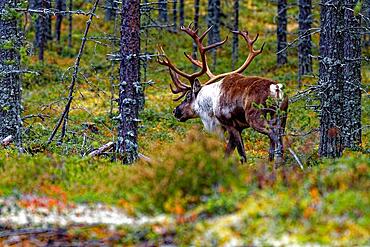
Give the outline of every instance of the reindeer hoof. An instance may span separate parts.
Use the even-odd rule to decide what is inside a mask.
[[[276,157],[274,164],[274,169],[276,169],[283,165],[285,162],[283,158],[281,157]]]
[[[246,159],[247,161],[246,157],[242,157],[240,160],[240,161],[242,164],[246,163]]]

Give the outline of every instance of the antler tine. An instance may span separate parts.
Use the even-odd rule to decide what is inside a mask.
[[[169,70],[171,77],[172,80],[175,87],[174,89],[171,83],[170,86],[170,88],[172,93],[174,94],[178,94],[181,93],[181,94],[178,98],[174,99],[174,101],[178,101],[179,100],[183,97],[184,97],[186,93],[190,90],[191,90],[191,87],[181,82],[178,75],[173,71],[170,68]]]
[[[203,40],[206,36],[213,28],[215,26],[211,25],[199,38],[199,39],[202,43]]]
[[[196,65],[197,67],[202,68],[203,64],[201,61],[195,59],[186,53],[184,51],[184,54],[192,64]],[[207,65],[207,69],[206,73],[209,78],[212,78],[216,76],[210,71],[208,64]]]
[[[226,43],[228,39],[228,35],[225,39],[225,40],[215,43],[206,47],[204,47],[204,50],[207,51],[220,46]]]
[[[188,79],[191,81],[193,80],[193,76],[186,73],[178,69],[170,60],[165,53],[162,46],[159,46],[158,48],[160,52],[158,52],[157,62],[160,64],[165,66],[172,70],[177,74],[183,76],[183,77]]]
[[[179,78],[179,77],[175,72],[170,69],[169,68],[170,75],[172,80],[174,84],[178,89],[185,90],[191,89],[192,88],[182,82],[181,81]]]
[[[242,36],[247,43],[249,51],[249,54],[246,60],[242,66],[236,70],[235,70],[231,72],[221,74],[214,77],[209,80],[206,84],[211,84],[222,78],[223,78],[231,74],[237,73],[241,73],[248,67],[255,57],[262,53],[265,43],[262,46],[259,50],[255,50],[253,47],[259,36],[258,33],[254,39],[251,39],[249,35],[248,31],[232,31],[232,33]]]

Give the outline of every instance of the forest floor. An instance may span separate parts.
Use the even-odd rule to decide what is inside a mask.
[[[157,246],[165,243],[183,246],[296,245],[313,244],[351,246],[370,245],[369,168],[370,128],[363,128],[363,144],[359,150],[346,150],[342,158],[334,160],[320,159],[317,154],[319,141],[317,113],[307,106],[318,105],[317,99],[300,100],[290,106],[285,141],[287,165],[275,171],[268,161],[268,139],[252,130],[246,130],[244,136],[247,159],[246,164],[239,164],[237,153],[227,161],[223,157],[224,143],[212,135],[205,133],[199,120],[180,123],[171,115],[175,104],[168,86],[170,79],[166,69],[150,60],[146,75],[143,68],[142,78],[146,83],[146,105],[140,116],[139,151],[152,159],[150,163],[140,160],[130,167],[112,160],[114,154],[110,151],[100,157],[88,158],[87,153],[115,139],[116,133],[116,104],[111,111],[111,83],[119,84],[118,64],[107,60],[107,54],[117,52],[118,47],[101,38],[113,33],[114,23],[105,21],[101,8],[93,21],[88,43],[81,62],[81,69],[69,119],[67,136],[62,143],[54,142],[47,146],[46,142],[64,107],[71,76],[70,66],[74,63],[87,18],[82,16],[74,16],[73,48],[67,48],[67,21],[63,23],[62,44],[50,42],[44,62],[38,62],[36,56],[27,56],[23,50],[22,63],[41,75],[27,74],[23,76],[23,94],[24,116],[42,114],[42,117],[24,119],[24,147],[27,154],[19,155],[12,146],[0,150],[0,238],[0,244],[24,241],[34,245],[54,240],[54,244],[78,242],[88,244]],[[289,64],[278,67],[275,62],[275,5],[262,1],[241,9],[241,29],[247,29],[253,35],[260,33],[257,47],[266,42],[265,50],[250,66],[244,74],[268,77],[283,83],[289,96],[294,96],[297,92],[297,47],[288,48]],[[163,30],[144,31],[142,49],[154,53],[158,44],[163,44],[167,54],[184,70],[193,70],[182,53],[192,49],[191,40],[184,34]],[[231,70],[231,46],[229,42],[224,49],[217,51],[217,73]],[[363,93],[363,125],[368,126],[370,122],[369,94]],[[364,62],[362,77],[365,87],[369,87],[370,70]],[[303,90],[317,83],[317,77],[306,77],[303,82]],[[241,39],[238,64],[242,64],[247,52]],[[85,1],[75,1],[75,8],[89,9],[92,4]],[[298,154],[303,166],[302,170],[287,148]],[[297,24],[291,19],[287,29],[293,33],[297,31]],[[231,4],[221,1],[227,17],[231,12]],[[206,9],[201,5],[201,22],[204,30]],[[318,56],[318,36],[314,35],[314,55]],[[314,11],[315,28],[318,24],[318,12]],[[185,13],[192,13],[190,0]],[[314,60],[314,72],[318,72],[318,62]],[[292,15],[297,14],[296,8],[287,11]],[[222,37],[230,34],[224,26]],[[32,32],[28,32],[27,40],[32,41]],[[290,34],[289,42],[297,37]],[[230,24],[226,16],[223,22]],[[186,22],[192,21],[190,14]],[[113,98],[117,97],[115,87]],[[31,50],[31,42],[26,46]]]

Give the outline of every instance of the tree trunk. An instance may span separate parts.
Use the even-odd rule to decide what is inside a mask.
[[[116,14],[117,2],[116,4],[115,0],[106,0],[105,3],[105,19],[106,21],[110,21],[114,19]]]
[[[361,35],[359,31],[361,28],[361,24],[360,17],[356,17],[353,10],[358,0],[344,0],[345,7],[344,12],[344,70],[343,101],[343,126],[342,130],[344,147],[352,148],[353,149],[357,148],[361,142]]]
[[[121,38],[120,47],[121,59],[120,70],[119,103],[120,120],[121,120],[118,130],[118,141],[117,150],[122,157],[125,164],[132,164],[138,157],[138,148],[137,137],[139,102],[138,88],[140,88],[140,62],[139,58],[140,48],[140,0],[124,0],[122,4]]]
[[[174,31],[178,30],[177,29],[177,0],[173,0],[173,21]]]
[[[211,44],[218,42],[221,40],[220,35],[220,17],[221,5],[220,0],[208,0],[208,19],[207,17],[208,27],[209,27],[213,26],[212,30],[209,32],[208,37],[208,43]],[[214,71],[216,66],[217,60],[216,62],[217,56],[216,49],[212,49],[214,50],[211,50],[213,61],[213,69]]]
[[[298,59],[299,57],[298,65],[299,69],[298,70],[298,77],[299,87],[301,87],[301,82],[302,76],[312,73],[312,49],[311,51],[312,44],[310,32],[311,27],[312,23],[312,17],[311,13],[312,5],[311,0],[298,0],[299,6],[299,17],[298,21],[299,23],[299,30],[298,53]]]
[[[72,24],[73,18],[72,20],[73,16],[72,18],[73,15],[70,13],[68,16],[68,23],[69,21],[68,30],[68,47],[71,48],[72,48]],[[69,0],[69,11],[73,11],[73,0]]]
[[[279,65],[283,65],[287,63],[287,52],[286,48],[287,44],[287,0],[278,0],[277,19],[277,50],[278,54],[277,55],[277,64]]]
[[[362,5],[361,14],[363,15],[362,22],[364,31],[365,29],[363,36],[363,40],[362,44],[365,48],[366,47],[370,46],[370,35],[369,31],[370,23],[370,0],[362,0]]]
[[[52,22],[51,15],[48,15],[48,14],[44,16],[45,26],[46,34],[45,32],[46,41],[51,40],[53,39],[52,30]],[[42,0],[44,10],[45,9],[50,9],[52,8],[51,1],[52,0]]]
[[[158,7],[159,13],[158,17],[160,22],[168,24],[166,23],[168,23],[168,19],[167,4],[167,0],[159,0]]]
[[[238,34],[233,34],[233,38],[232,53],[232,69],[234,70],[236,66],[237,60],[238,62],[238,55],[239,39]],[[240,30],[239,29],[239,0],[234,0],[234,23],[233,27],[234,31]]]
[[[199,25],[199,16],[200,4],[200,0],[195,0],[194,3],[194,26],[195,30],[198,29]],[[197,45],[193,40],[193,48],[192,57],[195,59],[197,59],[197,49],[198,49]],[[193,65],[193,69],[196,70],[197,70],[198,67],[195,65]]]
[[[0,0],[0,13],[2,13],[0,17],[0,141],[11,135],[19,148],[21,145],[21,127],[22,123],[21,118],[21,84],[19,75],[20,65],[20,57],[19,53],[20,43],[22,39],[21,35],[18,29],[16,17],[11,9],[17,6],[17,0]]]
[[[319,96],[320,98],[320,138],[319,155],[323,157],[341,157],[343,149],[341,126],[343,126],[342,116],[343,112],[343,69],[342,65],[343,59],[343,21],[344,13],[342,4],[342,0],[321,0],[321,11],[320,15],[321,21],[320,50],[320,78],[318,83],[320,88]]]
[[[56,40],[59,44],[60,43],[61,33],[61,27],[64,15],[60,14],[59,13],[56,17],[55,30]],[[59,11],[65,11],[66,9],[66,0],[56,0],[56,9]]]
[[[184,26],[185,22],[184,11],[184,0],[180,0],[179,13],[180,17],[178,18],[180,18],[179,23],[180,21],[180,26]]]

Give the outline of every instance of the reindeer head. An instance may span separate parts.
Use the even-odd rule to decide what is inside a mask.
[[[196,118],[197,116],[196,112],[194,110],[194,103],[202,86],[200,82],[197,78],[195,79],[193,85],[192,83],[192,87],[188,87],[180,81],[178,75],[171,70],[170,69],[170,73],[173,81],[176,87],[176,89],[174,89],[171,84],[171,91],[175,94],[182,92],[182,95],[176,99],[174,100],[177,101],[184,97],[184,99],[181,103],[181,104],[176,107],[173,112],[175,117],[180,121],[183,122],[187,120],[192,118]]]
[[[253,45],[258,38],[258,34],[253,40],[249,37],[248,32],[243,32],[235,31],[234,33],[242,36],[247,43],[250,52],[244,64],[238,69],[234,71],[218,75],[214,75],[210,70],[207,61],[206,52],[222,45],[227,41],[228,37],[223,41],[211,45],[205,46],[202,44],[205,37],[212,28],[212,26],[205,31],[201,36],[197,36],[198,29],[193,30],[192,23],[187,27],[182,26],[181,30],[189,35],[194,41],[198,48],[198,51],[200,55],[200,61],[195,59],[189,55],[185,53],[184,54],[189,60],[193,64],[200,68],[201,70],[192,74],[188,74],[178,69],[169,59],[166,55],[162,47],[159,47],[160,53],[158,53],[158,63],[168,67],[174,87],[170,83],[170,87],[173,94],[182,94],[174,100],[177,101],[184,97],[185,97],[181,104],[176,107],[173,112],[175,117],[180,121],[185,121],[189,119],[197,117],[197,115],[194,109],[194,103],[202,87],[202,86],[198,78],[205,74],[210,78],[205,84],[211,84],[233,73],[242,73],[248,66],[256,56],[262,53],[264,44],[260,50],[254,50]],[[179,75],[189,81],[190,85],[184,83],[179,79]]]

